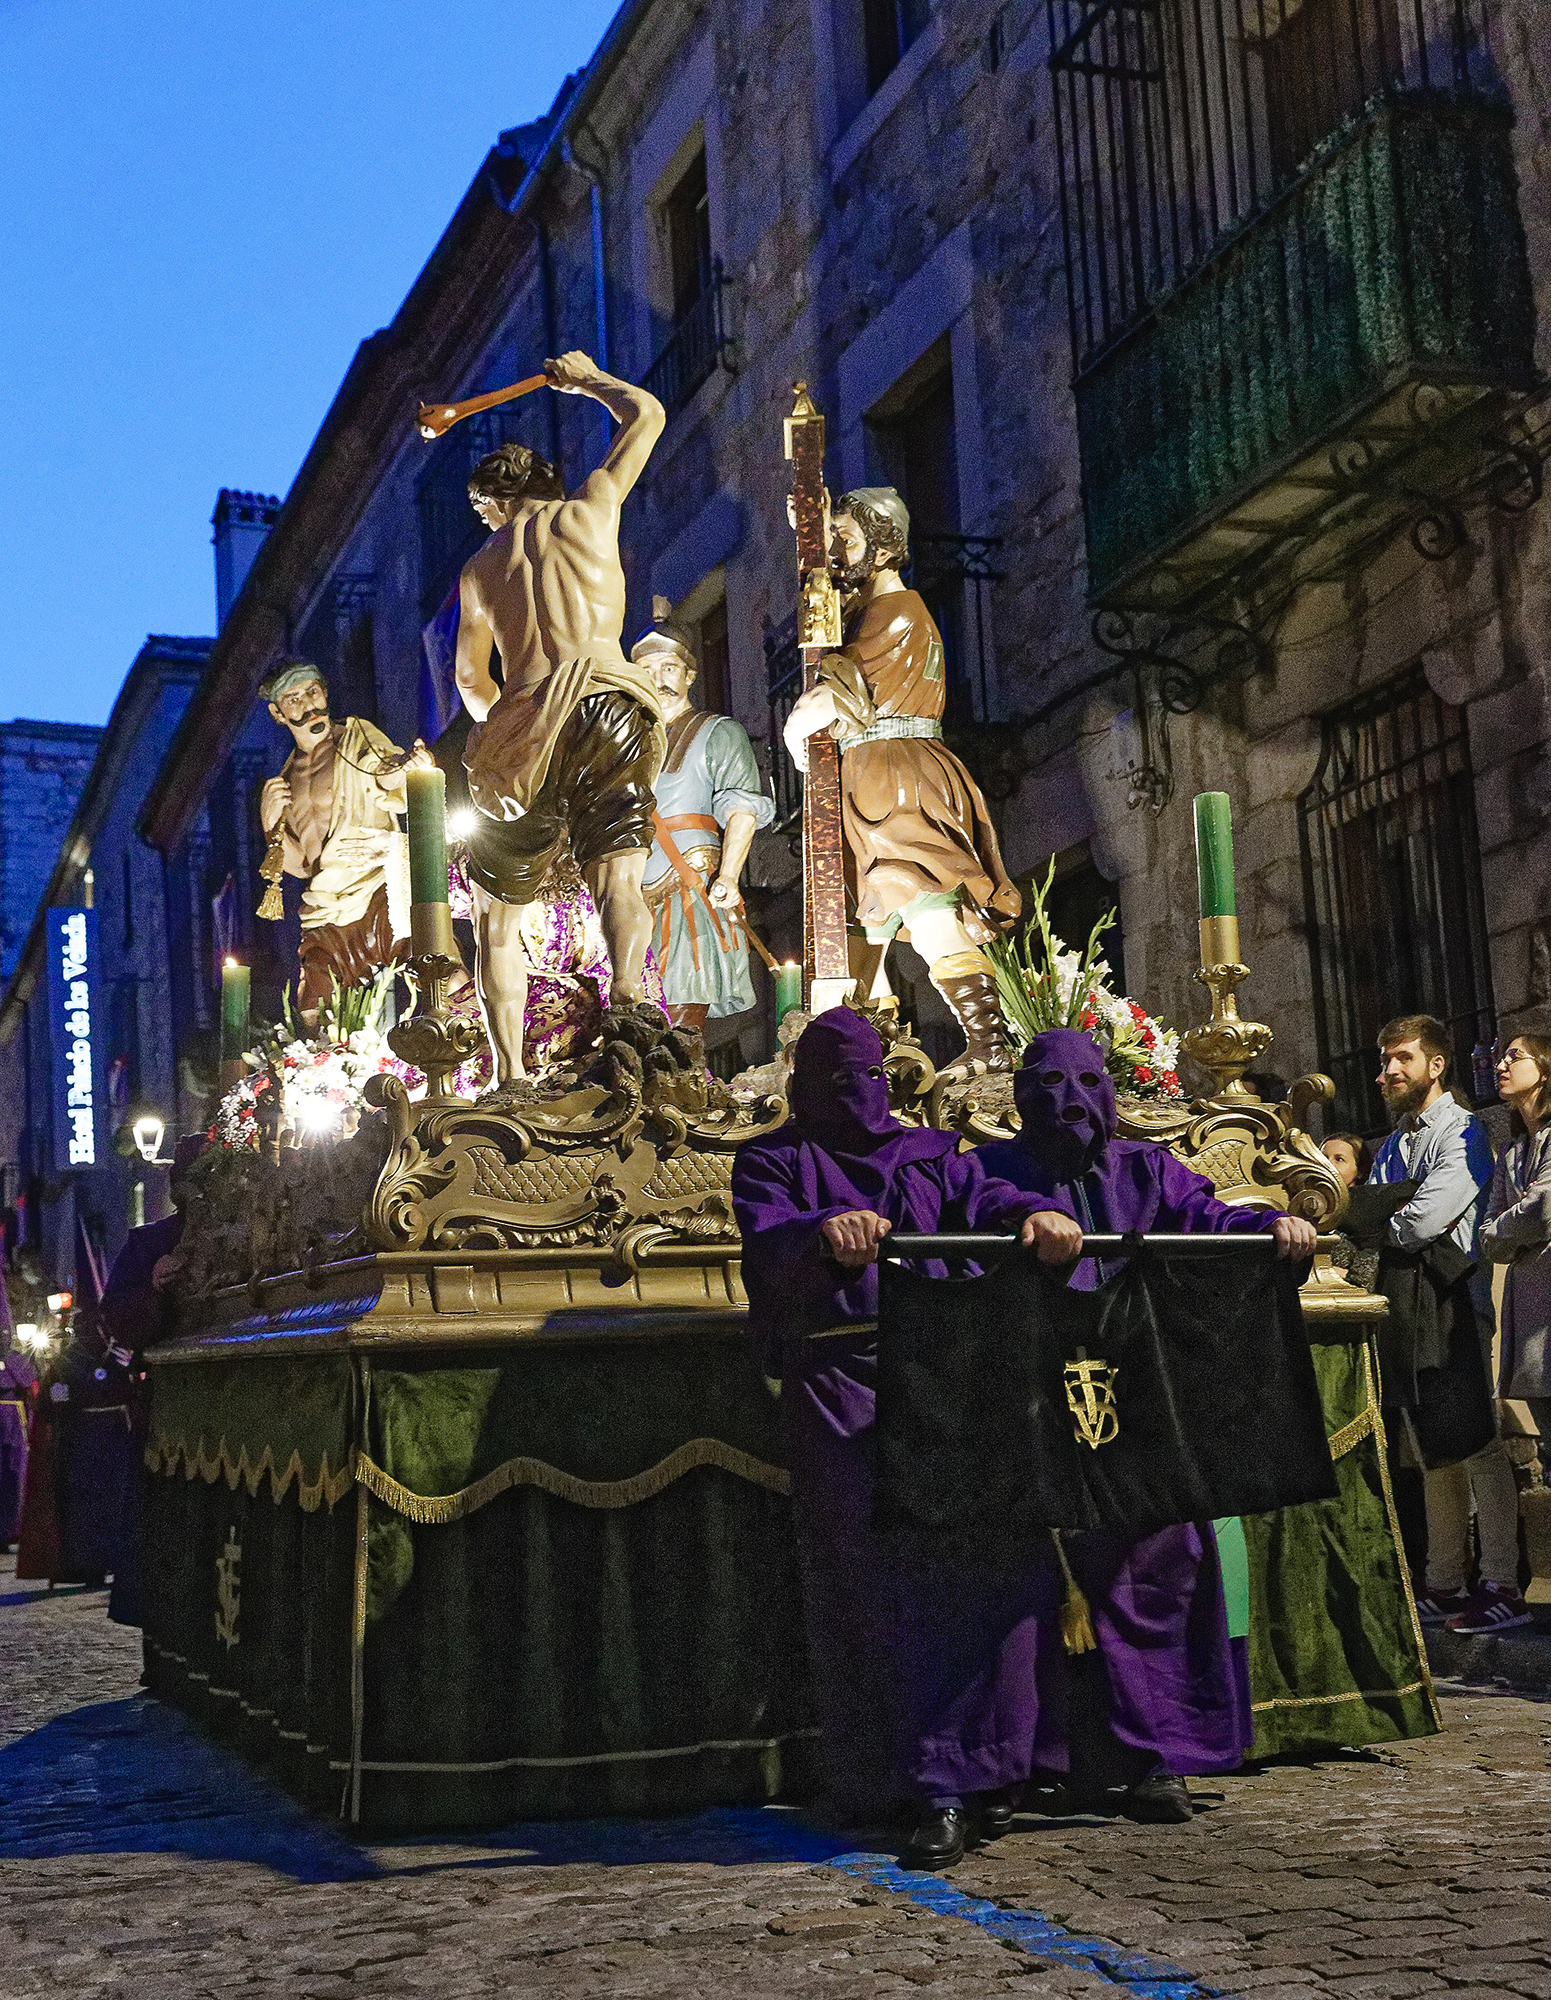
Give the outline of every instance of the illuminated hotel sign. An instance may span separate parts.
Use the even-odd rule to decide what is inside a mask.
[[[48,911],[48,971],[51,1041],[54,1055],[55,1163],[59,1170],[95,1166],[100,1159],[100,1091],[96,1047],[99,1039],[96,918],[93,911],[82,908],[56,908]]]

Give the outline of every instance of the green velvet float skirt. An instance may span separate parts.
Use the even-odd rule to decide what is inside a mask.
[[[1324,1751],[1429,1735],[1442,1726],[1403,1555],[1388,1473],[1372,1339],[1362,1337],[1342,1342],[1314,1342],[1312,1350],[1340,1492],[1330,1500],[1243,1519],[1248,1552],[1249,1646],[1256,1757]]]
[[[359,1356],[183,1362],[155,1370],[144,1541],[144,1619],[148,1684],[275,1769],[291,1788],[350,1821],[427,1829],[595,1814],[667,1813],[804,1794],[817,1775],[800,1600],[775,1410],[740,1341],[538,1343],[376,1366]]]

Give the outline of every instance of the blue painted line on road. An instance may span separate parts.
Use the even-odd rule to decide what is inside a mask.
[[[1101,1940],[1077,1935],[1038,1912],[1012,1909],[963,1893],[933,1873],[903,1869],[886,1855],[856,1852],[831,1856],[826,1865],[872,1885],[901,1894],[934,1913],[966,1920],[1029,1956],[1048,1964],[1089,1972],[1140,2000],[1215,2000],[1221,1989],[1206,1985],[1178,1966]]]

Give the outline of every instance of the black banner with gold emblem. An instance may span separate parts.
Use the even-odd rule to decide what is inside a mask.
[[[1293,1266],[1261,1253],[1174,1260],[1142,1251],[1096,1291],[1075,1291],[1029,1254],[1008,1258],[986,1275],[959,1281],[929,1279],[888,1258],[880,1270],[876,1523],[972,1535],[983,1549],[1049,1529],[1118,1528],[1141,1535],[1171,1524],[1266,1511],[1332,1497],[1336,1486]],[[1201,1238],[1214,1246],[1256,1238]]]

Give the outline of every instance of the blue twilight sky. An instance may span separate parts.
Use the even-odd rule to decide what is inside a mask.
[[[0,430],[0,714],[101,723],[145,633],[205,634],[215,629],[209,516],[221,485],[285,493],[360,340],[390,320],[499,130],[540,114],[602,35],[615,1],[261,0],[240,8],[225,0],[0,0],[0,361],[11,418]]]

